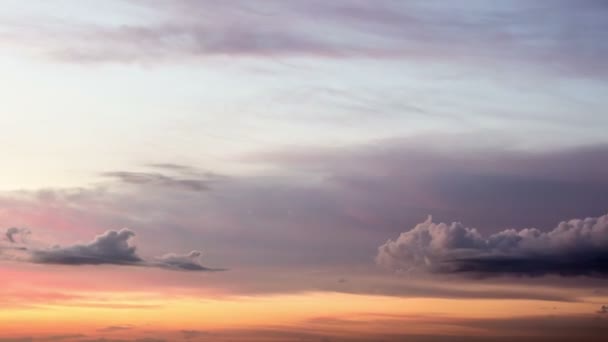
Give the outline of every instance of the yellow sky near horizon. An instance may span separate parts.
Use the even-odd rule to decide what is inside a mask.
[[[591,315],[597,307],[596,303],[608,298],[588,298],[578,302],[560,302],[532,300],[408,298],[321,292],[285,295],[245,296],[220,299],[207,299],[203,297],[166,297],[161,294],[116,292],[112,293],[79,293],[77,299],[28,305],[23,302],[21,307],[0,308],[0,329],[4,337],[36,336],[78,333],[95,336],[106,334],[126,334],[130,336],[152,330],[165,333],[185,330],[204,331],[239,329],[257,329],[271,327],[298,327],[333,334],[393,333],[486,335],[489,331],[455,324],[462,320],[511,319],[521,317],[542,317],[550,315]],[[382,324],[386,321],[399,321],[396,325]],[[106,327],[124,327],[113,330]]]

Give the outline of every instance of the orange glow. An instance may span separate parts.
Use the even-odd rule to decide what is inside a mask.
[[[542,316],[547,314],[547,307],[559,307],[560,314],[576,315],[589,313],[595,305],[588,302],[569,303],[526,300],[489,300],[418,298],[403,298],[321,292],[295,295],[283,295],[248,297],[235,297],[220,299],[207,299],[199,297],[172,297],[157,293],[132,292],[128,293],[78,293],[71,298],[28,304],[23,302],[17,307],[0,309],[0,327],[4,335],[20,336],[26,334],[57,334],[76,331],[94,335],[106,327],[127,325],[134,328],[124,333],[133,334],[140,330],[151,329],[168,332],[186,329],[196,330],[249,329],[273,326],[291,327],[300,326],[336,334],[368,333],[382,329],[382,333],[441,333],[485,334],[483,330],[451,325],[452,320]],[[399,320],[399,325],[387,325],[382,322]]]

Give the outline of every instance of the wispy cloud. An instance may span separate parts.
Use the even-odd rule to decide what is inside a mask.
[[[212,181],[207,179],[181,178],[176,177],[159,173],[143,172],[136,172],[119,171],[115,172],[109,172],[103,173],[103,176],[116,179],[128,184],[160,186],[167,187],[176,187],[193,191],[206,191],[210,189],[209,184]]]
[[[455,1],[451,3],[375,1],[370,3],[349,1],[268,1],[254,4],[244,1],[221,2],[180,0],[171,2],[134,2],[141,8],[144,19],[133,22],[125,21],[119,25],[79,24],[72,28],[56,25],[44,30],[25,30],[19,24],[6,34],[15,41],[28,36],[55,57],[75,62],[105,62],[170,61],[215,56],[246,57],[301,57],[334,58],[404,59],[422,62],[459,63],[501,65],[533,64],[538,68],[552,69],[560,73],[582,73],[590,77],[606,68],[602,56],[607,52],[605,16],[608,10],[603,3],[596,1],[580,1],[575,5],[565,1],[546,3],[511,1],[498,6],[488,3]]]
[[[97,330],[100,332],[117,332],[134,329],[134,326],[132,325],[115,325],[111,326],[108,326]]]

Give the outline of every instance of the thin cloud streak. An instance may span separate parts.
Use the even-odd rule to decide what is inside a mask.
[[[16,43],[26,37],[40,42],[39,46],[56,58],[77,63],[158,61],[169,62],[216,56],[265,58],[274,57],[350,58],[410,60],[420,63],[467,63],[473,65],[507,66],[530,65],[560,74],[576,74],[593,77],[607,68],[602,57],[607,52],[605,16],[608,10],[604,4],[596,1],[579,1],[576,5],[563,1],[554,1],[549,4],[514,1],[497,6],[489,3],[453,2],[448,3],[376,1],[372,3],[345,1],[322,2],[318,1],[272,1],[253,4],[248,2],[180,1],[170,2],[134,2],[149,22],[127,22],[111,26],[79,24],[77,30],[51,26],[45,30],[26,30],[16,25],[6,35]]]

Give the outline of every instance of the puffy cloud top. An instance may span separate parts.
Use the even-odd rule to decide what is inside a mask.
[[[548,232],[543,232],[535,228],[528,228],[520,230],[508,229],[485,238],[474,228],[470,228],[456,222],[451,224],[433,223],[431,217],[410,230],[401,234],[396,240],[390,240],[379,247],[376,262],[380,265],[393,270],[409,272],[419,270],[437,273],[452,273],[465,272],[492,275],[497,274],[539,275],[549,274],[570,275],[608,275],[608,214],[597,218],[575,219],[561,223],[554,229]]]
[[[111,230],[95,237],[94,240],[86,244],[77,244],[66,247],[59,247],[43,250],[37,250],[33,252],[32,256],[35,262],[42,263],[71,264],[133,264],[143,261],[136,253],[136,247],[129,242],[135,235],[134,231],[124,228],[119,231]]]
[[[217,271],[222,270],[204,267],[200,262],[201,252],[195,251],[185,254],[168,253],[153,260],[145,260],[137,254],[136,247],[131,241],[135,234],[132,230],[125,228],[118,230],[110,230],[96,237],[87,244],[76,244],[64,247],[58,246],[45,249],[22,248],[29,256],[27,261],[44,264],[79,265],[100,265],[104,264],[155,267],[177,270],[194,271]]]

